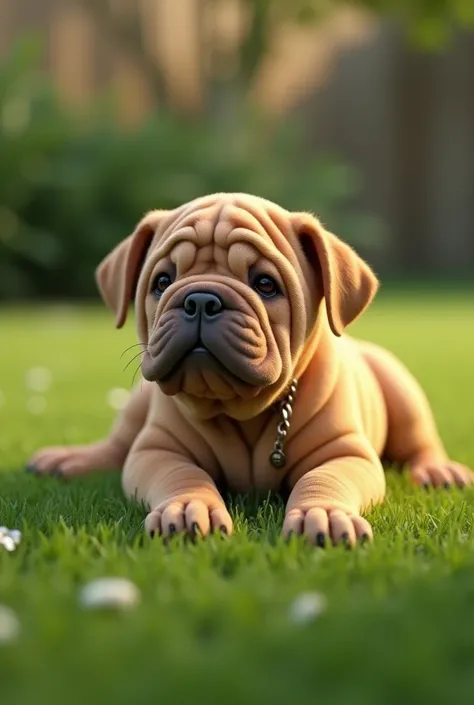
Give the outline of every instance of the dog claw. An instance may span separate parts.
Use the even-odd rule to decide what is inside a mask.
[[[200,535],[201,534],[200,529],[200,528],[197,522],[193,522],[191,526],[191,535],[194,537],[196,537]]]
[[[318,532],[316,536],[316,545],[321,548],[325,548],[326,542],[326,536],[324,532]]]
[[[220,532],[225,535],[228,535],[228,531],[226,526],[224,525],[222,525],[218,528],[220,528]]]
[[[344,532],[341,536],[341,542],[343,546],[347,549],[350,549],[351,547],[349,536],[350,535],[346,532]]]

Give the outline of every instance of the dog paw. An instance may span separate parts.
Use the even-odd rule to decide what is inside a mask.
[[[297,508],[293,508],[286,514],[282,531],[283,536],[288,540],[293,534],[305,536],[310,543],[323,547],[330,541],[333,545],[342,544],[353,547],[357,542],[362,543],[373,540],[372,528],[367,520],[362,517],[340,509],[328,510],[318,507],[314,507],[307,510],[301,510]]]
[[[442,487],[446,488],[457,487],[462,488],[474,484],[474,472],[463,465],[452,461],[441,461],[439,462],[430,462],[415,464],[410,470],[410,475],[414,483],[426,488],[435,487],[437,488]]]
[[[67,477],[87,474],[95,470],[119,469],[123,464],[125,458],[122,451],[115,445],[107,441],[80,446],[49,447],[39,450],[29,461],[25,470],[38,475],[52,475]]]
[[[233,528],[232,520],[226,508],[222,504],[199,499],[194,499],[190,501],[184,501],[174,498],[168,502],[162,503],[148,514],[145,520],[145,529],[152,537],[156,534],[168,537],[178,534],[185,533],[191,536],[206,536],[213,532],[231,535]]]

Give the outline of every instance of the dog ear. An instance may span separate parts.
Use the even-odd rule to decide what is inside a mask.
[[[346,326],[353,322],[371,303],[378,289],[379,283],[373,271],[350,246],[325,229],[317,219],[307,214],[297,214],[294,219],[293,224],[305,255],[315,269],[320,272],[330,328],[336,336],[340,336]]]
[[[113,249],[102,261],[96,270],[96,281],[98,288],[105,303],[114,312],[116,319],[116,327],[121,328],[125,323],[129,307],[134,297],[140,271],[159,222],[165,213],[164,211],[151,211],[139,222],[133,233]]]

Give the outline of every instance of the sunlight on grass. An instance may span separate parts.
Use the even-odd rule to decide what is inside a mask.
[[[13,554],[0,550],[0,602],[14,610],[22,628],[14,644],[0,646],[0,703],[7,705],[68,703],[127,704],[155,699],[161,703],[202,702],[215,704],[315,702],[338,704],[390,705],[404,701],[420,703],[471,703],[474,690],[474,578],[473,491],[427,492],[409,487],[406,480],[390,472],[388,501],[370,514],[377,540],[373,546],[349,552],[342,549],[314,550],[294,538],[287,546],[279,538],[283,506],[278,499],[235,498],[232,505],[237,531],[230,541],[216,538],[191,544],[179,539],[169,547],[143,536],[143,510],[123,500],[118,475],[108,474],[66,483],[51,478],[40,481],[20,471],[32,451],[45,444],[85,442],[104,435],[131,386],[138,359],[124,370],[135,351],[122,352],[135,343],[133,323],[117,333],[106,310],[61,308],[0,312],[3,345],[0,390],[0,524],[23,530],[23,541]],[[384,292],[351,332],[386,345],[403,359],[425,386],[450,454],[474,468],[474,292],[398,295]],[[128,577],[141,589],[141,603],[128,614],[85,613],[79,603],[80,590],[87,581],[107,575]],[[292,604],[302,593],[322,594],[326,607],[308,622],[292,619]]]

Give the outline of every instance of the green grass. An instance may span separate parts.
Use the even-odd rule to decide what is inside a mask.
[[[178,541],[169,546],[142,537],[143,511],[123,500],[117,475],[94,476],[68,484],[52,478],[40,480],[22,473],[22,465],[34,449],[45,444],[89,441],[106,432],[114,413],[105,400],[110,387],[131,387],[133,365],[124,372],[120,353],[134,342],[133,324],[117,333],[107,312],[63,309],[0,312],[1,350],[0,389],[5,400],[0,413],[0,522],[24,530],[24,541],[13,555],[0,550],[0,603],[11,605],[23,623],[18,643],[0,646],[0,701],[1,705],[48,704],[122,705],[135,703],[284,704],[315,702],[333,705],[398,705],[402,700],[411,703],[474,703],[474,491],[426,492],[409,487],[404,479],[390,472],[388,501],[371,514],[376,537],[374,545],[349,552],[342,549],[314,550],[297,540],[286,546],[279,538],[282,515],[278,501],[236,500],[232,506],[238,532],[228,541],[213,539],[193,545]],[[474,291],[383,295],[352,332],[384,344],[400,355],[422,381],[434,406],[441,432],[452,455],[474,468]],[[104,575],[129,576],[143,591],[139,608],[127,614],[85,613],[78,604],[78,590],[86,581]],[[325,614],[306,625],[292,623],[288,609],[293,599],[307,589],[324,593],[329,601]],[[49,368],[54,378],[43,415],[28,412],[28,398],[36,395],[25,387],[25,371],[38,364]]]

